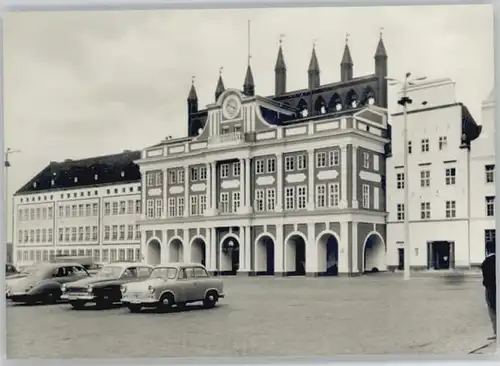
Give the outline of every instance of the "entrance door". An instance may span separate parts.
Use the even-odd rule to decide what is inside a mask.
[[[404,268],[404,248],[398,248],[398,270],[403,270]]]
[[[428,265],[429,269],[442,270],[446,270],[454,267],[454,258],[453,243],[446,241],[436,241],[428,243]]]

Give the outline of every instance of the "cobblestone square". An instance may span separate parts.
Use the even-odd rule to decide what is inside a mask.
[[[452,285],[445,283],[442,278],[414,278],[406,283],[398,274],[356,278],[224,278],[227,296],[215,309],[203,310],[191,305],[189,310],[160,314],[148,311],[140,314],[130,314],[127,309],[118,307],[108,310],[93,309],[76,311],[66,304],[42,306],[7,305],[7,352],[9,358],[90,358],[258,356],[329,356],[347,354],[446,354],[464,355],[485,343],[491,331],[483,298],[483,289],[478,278],[467,278],[464,283]]]

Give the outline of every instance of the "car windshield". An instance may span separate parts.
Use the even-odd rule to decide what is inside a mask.
[[[159,268],[155,268],[152,272],[150,276],[150,278],[160,278],[171,279],[175,279],[177,274],[177,269],[172,267],[161,267]]]
[[[100,277],[115,278],[119,278],[123,272],[123,268],[122,267],[114,266],[106,266],[102,268],[97,272],[96,276]]]
[[[27,277],[40,278],[49,278],[51,274],[52,270],[52,268],[44,265],[35,265],[29,267],[21,272],[27,274]]]

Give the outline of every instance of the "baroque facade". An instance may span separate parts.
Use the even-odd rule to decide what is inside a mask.
[[[142,260],[140,249],[140,230],[136,222],[141,216],[141,184],[139,167],[133,162],[141,156],[139,151],[126,151],[122,153],[79,160],[66,160],[62,162],[52,162],[26,184],[17,191],[14,198],[13,262],[22,265],[49,261],[56,255],[88,256],[99,262],[122,260]]]
[[[374,75],[353,78],[353,64],[349,47],[346,43],[340,67],[340,82],[321,84],[318,58],[313,48],[308,71],[309,88],[293,91],[286,91],[286,69],[283,50],[280,44],[275,70],[275,94],[271,96],[255,96],[255,85],[250,63],[247,69],[243,90],[225,88],[222,77],[218,80],[214,102],[199,110],[195,85],[191,87],[188,98],[188,138],[168,139],[143,150],[138,162],[142,177],[142,204],[144,208],[140,222],[142,251],[148,263],[155,264],[176,261],[194,261],[204,263],[211,272],[223,274],[292,275],[358,274],[366,270],[386,270],[385,154],[390,138],[387,120],[387,54],[381,38],[374,57]]]

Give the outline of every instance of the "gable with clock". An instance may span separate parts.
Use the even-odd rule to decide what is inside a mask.
[[[225,120],[231,120],[235,119],[239,117],[241,113],[241,101],[239,97],[235,94],[229,94],[224,100],[222,104],[222,113]]]

